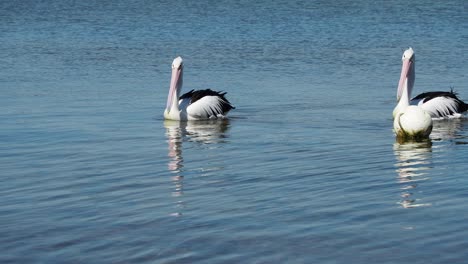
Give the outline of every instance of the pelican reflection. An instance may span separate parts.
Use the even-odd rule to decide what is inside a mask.
[[[396,170],[401,191],[402,191],[400,205],[405,208],[411,208],[425,206],[431,206],[431,203],[424,203],[423,198],[419,198],[414,194],[418,192],[419,185],[425,181],[429,180],[428,173],[432,168],[432,142],[428,140],[423,142],[396,142],[394,145],[394,152],[396,159]]]
[[[185,121],[164,120],[164,125],[166,129],[165,134],[167,138],[168,146],[168,155],[169,159],[168,164],[168,169],[171,174],[171,179],[174,185],[172,193],[172,196],[178,199],[176,205],[178,212],[171,214],[175,216],[179,216],[183,213],[179,212],[185,206],[182,198],[183,196],[184,167],[183,148],[183,143],[188,144],[194,144],[202,151],[205,146],[215,146],[219,143],[226,142],[227,138],[226,132],[229,130],[229,119],[224,119],[222,120]]]
[[[467,119],[459,118],[455,118],[457,119],[452,119],[434,120],[433,125],[433,130],[430,137],[434,140],[438,141],[445,140],[451,140],[456,139],[460,137],[460,133],[459,133],[462,129],[466,120]]]

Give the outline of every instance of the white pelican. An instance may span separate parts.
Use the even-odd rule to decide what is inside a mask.
[[[468,110],[468,105],[458,98],[455,92],[452,89],[450,92],[444,91],[438,91],[428,92],[422,93],[418,95],[411,99],[410,104],[419,106],[430,114],[433,119],[452,118],[458,118],[462,117],[462,113]],[[412,60],[411,66],[412,66],[410,75],[412,75],[413,83],[408,87],[409,91],[409,96],[411,96],[412,84],[414,84],[415,66],[415,57],[413,49],[409,48],[405,53],[410,57],[407,59]],[[399,87],[397,95],[398,100],[402,95],[402,89]]]
[[[414,55],[413,49],[409,48],[404,53],[401,60],[403,61],[401,74],[398,86],[398,92],[397,97],[399,101],[393,112],[394,120],[394,129],[397,135],[397,137],[407,139],[415,139],[415,140],[427,138],[432,130],[432,119],[429,113],[419,106],[410,105],[410,94],[414,84],[415,78]]]
[[[190,120],[205,120],[210,119],[223,118],[230,110],[235,108],[231,104],[225,97],[226,92],[217,92],[210,89],[200,90],[192,90],[179,97],[183,81],[183,61],[181,57],[178,57],[173,60],[172,67],[172,73],[166,109],[165,108],[164,115],[165,119],[185,121]]]

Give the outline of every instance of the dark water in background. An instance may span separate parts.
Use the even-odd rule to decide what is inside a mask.
[[[0,5],[0,198],[0,262],[5,263],[298,263],[402,263],[461,263],[468,258],[467,192],[468,120],[437,121],[430,142],[417,144],[398,144],[392,132],[391,112],[394,106],[403,50],[411,45],[415,50],[417,59],[415,92],[455,88],[464,100],[468,100],[467,71],[468,16],[465,1],[337,1],[256,1],[166,1],[3,1]],[[184,89],[210,88],[227,91],[229,100],[237,107],[228,121],[190,123],[164,122],[162,116],[169,85],[171,61],[178,54],[185,60]]]

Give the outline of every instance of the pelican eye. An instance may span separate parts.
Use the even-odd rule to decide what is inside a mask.
[[[183,66],[182,62],[181,64],[175,65],[177,64],[173,64],[172,67],[174,69],[181,69]]]

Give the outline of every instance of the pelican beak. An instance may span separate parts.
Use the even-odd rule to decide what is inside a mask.
[[[166,108],[168,112],[169,113],[172,108],[172,106],[174,102],[177,91],[181,86],[182,84],[181,78],[182,66],[180,66],[180,67],[172,69],[172,72],[170,85]]]
[[[397,101],[399,101],[402,95],[405,85],[408,85],[407,81],[408,79],[408,74],[410,69],[413,62],[409,59],[404,59],[403,62],[401,74],[398,86],[397,95]],[[410,89],[410,87],[407,87],[407,89]]]

